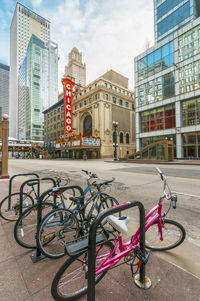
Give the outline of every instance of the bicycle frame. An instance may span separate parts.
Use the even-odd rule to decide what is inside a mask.
[[[81,222],[85,221],[84,220],[84,212],[82,211],[84,207],[85,207],[92,201],[94,196],[96,197],[97,192],[95,195],[90,197],[87,203],[80,207],[81,203],[81,201],[78,202],[76,207],[72,209],[69,210],[76,215],[79,213],[80,213],[79,210],[81,211],[82,214],[80,215],[81,219]],[[55,219],[52,223],[51,221],[53,218],[54,217],[50,217],[49,220],[47,220],[45,227],[48,228],[52,227],[59,226],[63,223],[62,222],[58,220],[56,221]],[[92,189],[91,183],[90,185],[89,183],[83,192],[84,196],[89,192],[91,193]],[[61,201],[58,205],[59,210],[61,208],[67,209],[64,201],[62,197],[61,200]],[[89,213],[93,210],[94,207],[92,207]]]
[[[96,257],[96,260],[100,259],[105,258],[101,263],[96,269],[96,275],[97,275],[105,271],[115,265],[124,257],[130,253],[136,248],[139,248],[138,243],[138,242],[140,238],[140,228],[138,228],[136,232],[132,238],[132,242],[130,239],[127,243],[123,243],[121,234],[115,239],[114,239],[110,241],[114,241],[114,249],[109,253],[101,255]],[[161,240],[163,240],[162,229],[162,223],[161,219],[162,215],[162,205],[160,200],[159,202],[156,206],[151,209],[145,217],[145,232],[149,229],[156,220],[158,220],[158,230],[160,234]],[[157,210],[157,212],[148,222],[148,220]],[[87,264],[88,262],[88,258],[85,262],[82,262]],[[101,247],[101,245],[97,250],[96,252],[98,252]],[[116,252],[117,248],[119,249],[119,252]]]

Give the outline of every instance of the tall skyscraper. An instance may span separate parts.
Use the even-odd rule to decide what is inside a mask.
[[[19,127],[19,139],[39,141],[43,141],[43,127],[44,129],[43,111],[54,104],[58,99],[58,51],[57,44],[50,41],[45,43],[33,34],[28,45],[27,51],[24,60],[19,69],[19,91],[18,95],[19,105],[19,113],[18,117]]]
[[[75,46],[71,51],[68,56],[68,64],[65,68],[65,74],[66,78],[68,76],[72,77],[75,84],[79,85],[83,88],[86,84],[86,65],[82,63],[82,54]]]
[[[154,0],[154,25],[155,37],[155,41],[158,42],[164,39],[172,34],[181,28],[185,26],[195,19],[200,16],[200,0]]]
[[[9,135],[13,137],[17,138],[18,132],[18,71],[21,64],[24,58],[29,41],[32,34],[34,34],[38,37],[43,41],[46,42],[50,40],[50,22],[44,18],[34,12],[22,4],[17,1],[16,5],[10,28],[10,82],[9,105]]]
[[[199,8],[200,1],[193,1],[167,0],[163,1],[155,0],[154,3],[156,19],[155,26],[157,26],[155,39],[160,41],[146,51],[135,58],[135,99],[136,121],[136,146],[138,150],[147,145],[167,138],[174,141],[175,158],[200,158],[200,49],[199,45],[200,37],[200,27]],[[155,152],[153,147],[148,155],[153,158]],[[163,149],[161,148],[158,150],[162,157]]]
[[[5,65],[0,63],[0,122],[2,119],[2,115],[4,114],[8,114],[9,112],[9,70],[10,70],[9,66]]]

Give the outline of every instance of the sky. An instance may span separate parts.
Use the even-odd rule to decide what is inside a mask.
[[[82,53],[83,63],[86,63],[86,83],[88,84],[111,69],[129,78],[129,89],[134,89],[134,57],[142,53],[146,49],[147,45],[153,46],[154,42],[153,0],[25,0],[20,2],[45,18],[51,22],[51,40],[58,44],[59,59],[58,66],[58,75],[59,91],[62,91],[61,79],[64,74],[64,68],[68,61],[68,55],[73,47],[77,47]],[[0,63],[9,64],[9,31],[12,18],[16,5],[16,1],[12,0],[0,0]]]

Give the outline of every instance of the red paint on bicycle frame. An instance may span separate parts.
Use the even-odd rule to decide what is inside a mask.
[[[124,206],[130,204],[132,202],[127,202],[125,203],[113,206],[112,208],[116,208]]]

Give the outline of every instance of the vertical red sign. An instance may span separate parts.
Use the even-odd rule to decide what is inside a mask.
[[[72,89],[74,85],[74,81],[73,83],[69,78],[63,78],[62,80],[64,91],[64,102],[65,110],[64,127],[65,125],[64,132],[66,134],[68,134],[72,132]]]

